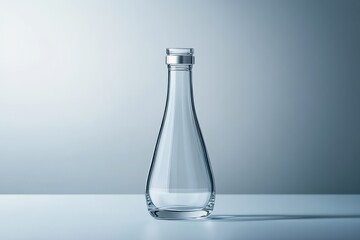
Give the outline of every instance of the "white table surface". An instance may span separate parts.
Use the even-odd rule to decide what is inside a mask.
[[[0,195],[0,240],[24,239],[28,240],[85,239],[115,239],[119,240],[124,239],[177,239],[181,240],[192,239],[360,239],[360,195],[217,195],[215,209],[210,218],[198,221],[179,221],[155,220],[147,213],[144,195]]]

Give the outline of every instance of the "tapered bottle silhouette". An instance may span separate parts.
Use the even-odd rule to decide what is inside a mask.
[[[215,198],[215,190],[213,177],[211,167],[197,118],[194,106],[192,84],[192,66],[195,60],[193,48],[167,48],[166,62],[168,69],[168,84],[167,97],[165,111],[162,122],[147,180],[146,189],[146,199],[149,212],[153,217],[161,219],[189,219],[207,217],[213,210]]]

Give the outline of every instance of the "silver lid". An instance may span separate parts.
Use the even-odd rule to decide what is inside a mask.
[[[195,57],[193,56],[194,52],[194,49],[192,48],[167,48],[166,51],[167,55],[165,61],[166,64],[171,65],[183,64],[186,65],[191,65],[195,63]]]

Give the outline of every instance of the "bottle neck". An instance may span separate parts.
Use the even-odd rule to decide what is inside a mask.
[[[193,102],[192,79],[192,70],[191,72],[192,65],[168,65],[168,86],[167,107],[168,109],[174,107],[177,109],[181,109],[185,111],[192,110],[193,108]]]

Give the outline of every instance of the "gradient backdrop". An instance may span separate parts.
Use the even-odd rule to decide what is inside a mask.
[[[167,84],[167,70],[164,60],[166,47],[195,47],[196,63],[193,70],[195,103],[199,119],[212,164],[218,193],[360,193],[360,1],[171,1],[9,1],[0,1],[0,193],[143,193],[147,173],[164,110]]]

